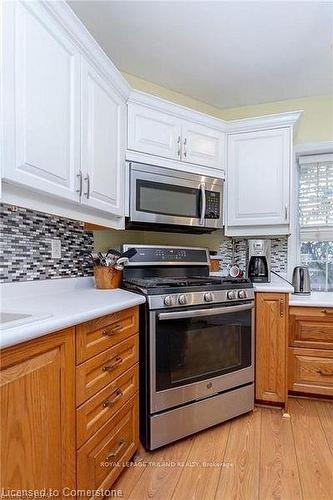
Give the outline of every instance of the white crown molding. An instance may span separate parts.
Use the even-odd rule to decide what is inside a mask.
[[[333,141],[321,141],[323,142],[296,144],[294,147],[294,152],[296,156],[317,154],[332,153],[333,151]]]
[[[225,132],[227,128],[227,124],[225,121],[204,113],[171,102],[165,99],[140,91],[132,89],[130,93],[129,102],[143,105],[148,108],[172,115],[184,120],[188,120],[194,122],[214,128],[220,131]]]
[[[65,0],[50,1],[41,2],[43,6],[62,26],[66,30],[68,34],[79,49],[89,61],[92,64],[109,79],[117,91],[126,99],[128,98],[131,88],[129,84],[106,54],[72,10]]]
[[[236,133],[250,131],[263,130],[269,128],[294,127],[294,131],[296,125],[300,118],[303,112],[302,110],[299,111],[289,112],[267,115],[256,117],[246,118],[227,122],[228,133]]]

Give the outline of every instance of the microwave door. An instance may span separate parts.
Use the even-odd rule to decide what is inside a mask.
[[[205,211],[204,194],[204,190],[199,182],[180,178],[133,170],[131,174],[130,211],[130,220],[136,222],[181,225],[204,227],[204,217]]]

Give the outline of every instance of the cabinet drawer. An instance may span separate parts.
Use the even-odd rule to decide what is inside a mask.
[[[309,349],[289,348],[289,390],[300,392],[322,395],[329,395],[333,396],[333,351],[314,349]]]
[[[333,308],[319,308],[297,307],[291,307],[289,313],[289,346],[298,347],[328,349],[333,349]]]
[[[95,394],[111,382],[115,380],[119,375],[138,362],[138,335],[134,335],[113,347],[81,364],[76,369],[76,395],[77,405],[79,405]]]
[[[76,327],[76,362],[79,364],[88,359],[102,352],[138,332],[139,327],[138,322],[138,308],[134,307],[86,322]]]
[[[77,446],[78,448],[111,418],[115,415],[115,414],[138,390],[138,364],[136,364],[109,384],[94,396],[78,408],[77,413]]]
[[[122,470],[122,467],[116,465],[129,460],[138,448],[138,409],[137,394],[127,404],[83,446],[77,453],[77,488],[87,490],[104,490],[110,488]]]

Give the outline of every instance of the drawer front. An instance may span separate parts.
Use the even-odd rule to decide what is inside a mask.
[[[79,364],[88,359],[100,353],[122,341],[134,334],[138,332],[139,326],[138,321],[138,307],[134,307],[84,323],[76,327],[76,363]]]
[[[138,447],[138,399],[136,394],[126,405],[83,446],[77,453],[77,489],[102,490],[110,488],[123,469],[116,465],[127,461],[133,456]]]
[[[323,395],[333,396],[333,351],[313,349],[309,349],[289,348],[289,390],[300,392]]]
[[[289,345],[296,347],[327,349],[333,349],[333,309],[298,307],[290,307],[289,326]]]
[[[78,448],[88,439],[100,429],[138,390],[138,364],[136,364],[109,384],[94,396],[80,406],[77,411],[77,446]]]
[[[138,335],[134,335],[111,348],[76,367],[76,396],[77,406],[81,404],[99,391],[136,363],[138,362]]]

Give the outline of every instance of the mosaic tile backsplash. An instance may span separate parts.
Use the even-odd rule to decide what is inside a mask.
[[[0,253],[0,282],[26,281],[59,278],[86,276],[92,275],[92,268],[83,254],[93,250],[93,234],[84,230],[83,223],[27,209],[14,207],[4,204],[0,204],[0,232],[1,236]],[[57,259],[51,259],[51,239],[59,239],[61,243],[61,257]]]
[[[276,238],[271,239],[271,269],[276,272],[284,274],[287,273],[287,265],[288,243],[287,237]],[[234,239],[234,258],[236,263],[244,270],[246,269],[247,249],[247,239]],[[222,261],[224,265],[229,265],[232,261],[232,239],[224,239],[221,244],[218,251],[218,254],[222,255]]]

